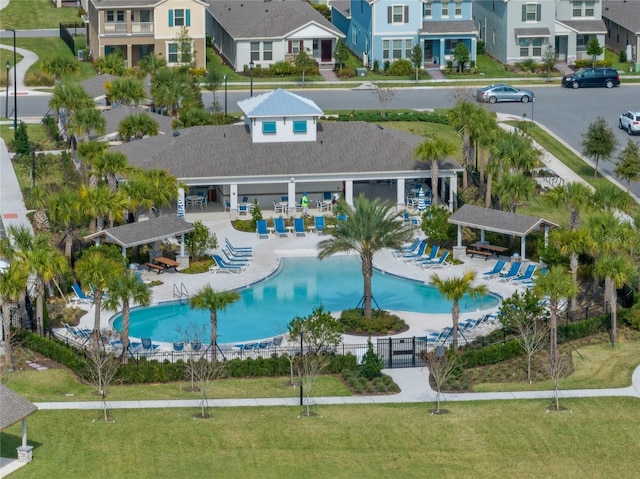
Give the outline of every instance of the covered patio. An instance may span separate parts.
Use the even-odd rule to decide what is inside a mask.
[[[173,214],[151,218],[145,221],[140,221],[104,230],[85,236],[84,240],[88,241],[93,240],[98,245],[102,242],[116,244],[122,248],[122,253],[125,257],[127,248],[148,244],[154,244],[154,249],[150,256],[150,260],[160,256],[159,242],[171,239],[180,236],[180,252],[176,259],[182,269],[189,266],[189,256],[185,251],[185,234],[194,231],[193,225]]]
[[[480,230],[481,234],[480,243],[487,243],[484,235],[487,231],[520,237],[520,257],[523,262],[526,258],[526,237],[530,232],[544,230],[545,246],[548,241],[548,231],[558,225],[541,218],[470,205],[463,205],[449,217],[448,222],[457,225],[457,242],[454,248],[454,259],[464,259],[466,252],[466,246],[462,244],[462,226]]]
[[[17,422],[21,421],[22,425],[21,438],[21,444],[17,449],[17,459],[7,458],[0,458],[0,477],[4,477],[26,464],[31,462],[33,446],[27,445],[27,417],[39,409],[29,401],[18,394],[12,391],[0,383],[0,431],[3,431]]]

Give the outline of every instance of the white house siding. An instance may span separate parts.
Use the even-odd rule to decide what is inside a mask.
[[[252,134],[252,139],[254,143],[278,143],[291,142],[316,141],[316,123],[314,117],[274,117],[272,118],[261,118],[252,120],[252,124],[251,128]],[[307,133],[293,133],[293,125],[294,121],[307,121]],[[276,125],[276,134],[263,134],[263,122],[274,122]]]

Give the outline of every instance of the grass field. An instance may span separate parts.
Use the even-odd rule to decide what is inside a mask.
[[[2,10],[0,17],[0,29],[14,28],[18,30],[29,29],[45,29],[58,28],[59,23],[81,23],[82,19],[78,15],[78,8],[55,8],[50,0],[11,0],[8,6]]]
[[[317,417],[298,418],[299,407],[258,407],[214,409],[210,420],[193,420],[196,409],[126,410],[111,411],[115,423],[92,422],[101,414],[97,411],[38,411],[28,419],[29,444],[34,445],[33,461],[13,474],[12,478],[62,477],[69,479],[132,477],[152,478],[201,477],[245,478],[249,477],[274,478],[312,477],[317,478],[519,478],[637,478],[637,452],[640,448],[640,401],[632,398],[563,399],[562,405],[570,410],[546,413],[547,400],[459,403],[447,403],[442,406],[451,412],[445,415],[429,415],[432,404],[414,404],[317,407]],[[20,427],[18,423],[2,432],[1,451],[3,456],[14,455],[20,442]]]

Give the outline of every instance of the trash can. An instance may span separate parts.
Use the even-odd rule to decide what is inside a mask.
[[[635,71],[636,73],[640,73],[640,63],[636,63],[635,66]]]
[[[515,263],[519,263],[521,262],[521,258],[519,254],[518,253],[514,253],[511,257],[511,262]]]

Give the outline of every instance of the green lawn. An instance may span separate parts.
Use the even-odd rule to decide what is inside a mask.
[[[44,125],[38,124],[26,124],[30,142],[35,143],[37,151],[57,149],[59,147],[48,137],[48,130]],[[14,131],[12,125],[0,125],[0,136],[5,140],[5,144],[9,147],[14,138]],[[9,148],[11,152],[13,148]]]
[[[93,422],[101,414],[97,411],[39,411],[28,418],[28,442],[34,446],[34,461],[12,474],[11,478],[62,477],[69,479],[132,477],[157,478],[194,477],[259,478],[361,478],[519,478],[637,478],[637,452],[640,448],[640,400],[632,398],[563,399],[560,404],[571,410],[546,413],[547,400],[459,403],[442,404],[451,413],[444,415],[429,415],[432,404],[322,406],[315,409],[319,416],[298,418],[299,407],[257,407],[212,409],[213,419],[193,420],[196,409],[117,410],[110,412],[116,423]],[[3,431],[1,439],[1,455],[14,457],[21,435],[19,423]]]
[[[78,17],[78,8],[55,8],[50,0],[11,0],[8,6],[2,10],[0,17],[0,29],[14,28],[18,30],[27,29],[45,29],[58,28],[59,23],[82,23],[82,19]]]
[[[13,67],[14,61],[13,54],[13,50],[0,49],[0,85],[4,86],[7,81],[7,73],[6,66],[7,60],[12,68]],[[16,56],[16,60],[18,63],[22,60],[23,56],[17,53]],[[9,85],[12,86],[13,84],[13,74],[10,74],[9,79]],[[12,47],[12,40],[11,45]]]

